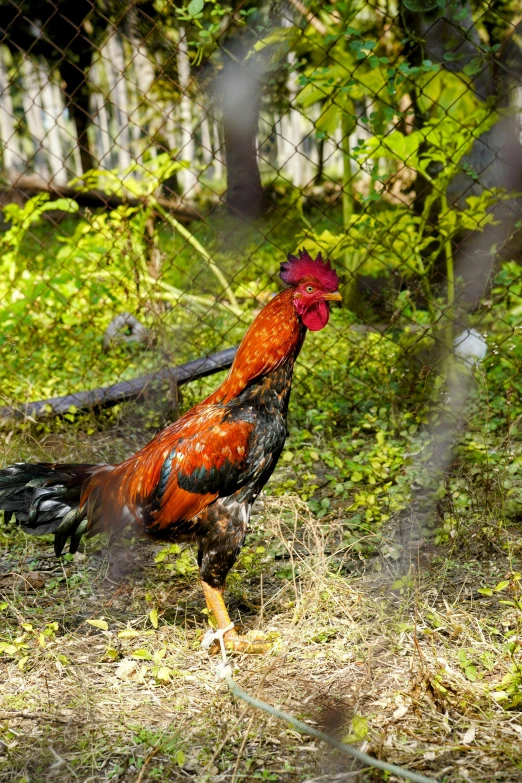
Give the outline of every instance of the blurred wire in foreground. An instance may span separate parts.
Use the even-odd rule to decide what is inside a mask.
[[[327,743],[341,752],[358,760],[366,766],[380,769],[391,774],[397,775],[414,783],[436,783],[434,779],[377,759],[348,744],[339,741],[329,735],[310,726],[284,711],[276,708],[257,698],[251,696],[236,684],[232,676],[232,665],[227,662],[219,666],[218,672],[225,681],[231,693],[235,696],[251,706],[263,711],[269,715],[285,722],[300,732],[321,740]]]

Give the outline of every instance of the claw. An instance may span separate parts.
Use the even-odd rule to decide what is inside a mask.
[[[240,635],[233,631],[226,634],[224,638],[225,649],[228,653],[245,654],[262,655],[268,652],[274,648],[280,635],[276,633],[264,634],[254,631],[249,632],[244,635]],[[210,650],[210,654],[218,654],[220,650],[219,643],[215,643]]]

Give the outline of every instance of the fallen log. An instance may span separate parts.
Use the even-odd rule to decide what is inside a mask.
[[[28,403],[24,405],[16,406],[0,407],[0,419],[23,419],[27,418],[40,419],[55,415],[64,415],[73,407],[79,410],[89,410],[95,408],[109,407],[118,403],[137,399],[153,385],[167,381],[181,385],[214,374],[231,366],[238,347],[232,347],[192,361],[138,377],[129,381],[124,381],[95,389]],[[384,324],[352,324],[349,329],[359,333],[376,332],[384,334],[390,325]],[[432,325],[423,326],[413,323],[408,329],[413,332],[428,332]]]
[[[179,386],[229,368],[237,350],[236,346],[180,365],[166,368],[155,373],[144,375],[128,381],[124,381],[95,389],[33,402],[17,407],[0,407],[0,418],[23,419],[27,418],[40,419],[53,415],[64,415],[72,409],[83,410],[104,407],[109,407],[120,402],[135,400],[152,386],[166,381],[175,383]]]
[[[142,205],[147,201],[146,197],[141,198],[131,197],[123,197],[97,190],[82,191],[72,187],[52,184],[35,175],[21,175],[7,184],[3,184],[0,188],[0,208],[11,201],[21,197],[25,199],[40,193],[49,193],[52,197],[74,199],[79,205],[95,208],[115,208],[122,205],[134,207]],[[158,204],[173,214],[181,222],[186,222],[203,219],[201,215],[193,206],[185,204],[179,199],[168,199],[160,196],[155,198]]]

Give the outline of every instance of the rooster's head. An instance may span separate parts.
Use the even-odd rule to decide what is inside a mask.
[[[287,261],[281,264],[280,276],[283,281],[293,288],[293,304],[304,325],[311,331],[318,331],[328,324],[329,316],[329,301],[341,301],[341,295],[338,290],[339,280],[336,272],[332,268],[329,260],[323,261],[320,253],[315,260],[304,249],[299,252],[298,256],[289,255]]]

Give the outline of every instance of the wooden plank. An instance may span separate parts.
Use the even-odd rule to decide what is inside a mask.
[[[7,418],[23,419],[29,416],[36,420],[53,415],[64,415],[73,406],[80,410],[86,410],[98,407],[108,407],[117,403],[136,399],[152,386],[165,381],[175,382],[180,385],[214,374],[231,366],[237,347],[233,347],[177,366],[169,367],[157,372],[141,376],[134,379],[91,390],[29,403],[24,406],[0,408],[0,417]]]

